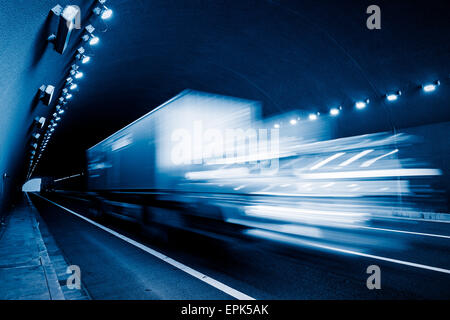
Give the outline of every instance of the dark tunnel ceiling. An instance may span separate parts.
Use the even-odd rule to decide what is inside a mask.
[[[109,1],[115,15],[107,23],[107,32],[98,34],[102,41],[92,51],[92,61],[83,67],[84,77],[79,83],[80,91],[75,93],[68,112],[44,155],[36,174],[57,176],[76,172],[82,168],[84,150],[183,90],[188,88],[261,101],[266,115],[298,109],[326,112],[330,106],[341,105],[349,107],[357,99],[368,97],[380,97],[387,92],[402,89],[411,92],[393,107],[375,102],[365,114],[352,115],[353,111],[337,120],[342,127],[350,127],[354,121],[367,127],[376,119],[391,126],[405,126],[449,120],[448,104],[449,90],[443,86],[439,93],[425,99],[416,89],[421,83],[438,79],[449,79],[450,23],[447,1],[429,1],[414,5],[411,0],[385,1],[376,2],[382,9],[382,30],[370,31],[365,27],[367,6],[373,1],[186,1],[148,0],[124,1]],[[61,65],[69,65],[74,49],[70,48],[61,60]]]

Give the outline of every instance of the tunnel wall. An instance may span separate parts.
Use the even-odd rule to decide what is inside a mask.
[[[27,165],[29,158],[29,147],[33,130],[32,125],[33,119],[37,116],[47,116],[51,109],[39,102],[37,93],[41,85],[54,85],[58,91],[65,75],[70,67],[69,63],[73,54],[69,47],[75,45],[72,40],[63,56],[53,50],[53,45],[48,43],[47,39],[51,32],[53,21],[49,11],[59,2],[50,0],[30,1],[22,1],[0,0],[0,146],[0,212],[4,213],[6,208],[20,195],[20,191],[26,175]],[[82,10],[86,11],[95,1],[73,0],[72,4],[79,5]]]

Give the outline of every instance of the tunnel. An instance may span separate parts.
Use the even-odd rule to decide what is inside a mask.
[[[131,1],[120,0],[20,1],[0,0],[0,300],[355,300],[446,300],[450,299],[450,106],[450,5],[443,0],[415,1],[250,0],[236,1],[173,0]],[[255,317],[265,315],[265,307],[229,308],[218,303],[215,310],[183,304],[175,307],[177,315],[228,316],[247,311]]]

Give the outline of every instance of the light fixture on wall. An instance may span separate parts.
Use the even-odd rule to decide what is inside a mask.
[[[50,85],[42,85],[39,89],[40,92],[39,97],[40,99],[43,103],[44,104],[48,106],[52,101],[53,95],[55,88],[54,86]]]
[[[100,0],[98,1],[100,5],[93,9],[94,14],[98,15],[99,16],[104,20],[106,20],[112,17],[113,13],[114,12],[105,5],[106,1],[107,0]]]
[[[56,5],[51,11],[55,16],[59,17],[59,21],[58,26],[56,33],[50,35],[48,40],[54,43],[55,50],[62,55],[66,49],[69,42],[72,31],[75,27],[77,27],[80,21],[80,11],[79,6],[69,5],[64,8],[60,5]]]
[[[46,118],[44,117],[36,117],[34,120],[37,126],[43,128],[45,124],[46,120]]]
[[[77,79],[81,79],[84,75],[82,72],[76,71],[74,77]]]
[[[90,25],[86,26],[85,31],[86,31],[84,35],[82,36],[82,40],[89,43],[91,45],[95,45],[99,42],[99,38],[92,33],[96,30],[95,29],[90,23]]]
[[[86,56],[84,47],[81,47],[77,49],[77,53],[75,57],[76,57],[77,60],[81,61],[81,63],[85,64],[89,62],[91,58],[87,54]]]

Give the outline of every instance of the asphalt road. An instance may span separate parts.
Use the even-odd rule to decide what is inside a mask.
[[[43,199],[33,195],[32,200],[66,258],[72,264],[80,266],[82,274],[82,283],[93,299],[234,299],[229,289],[256,299],[450,299],[450,223],[428,222],[410,220],[390,219],[373,220],[366,228],[321,231],[334,241],[306,241],[298,237],[293,241],[284,237],[267,239],[266,234],[255,232],[248,239],[220,240],[186,233],[182,233],[168,242],[143,235],[138,226],[114,220],[101,221],[103,225],[143,245],[167,256],[183,264],[181,268],[171,264],[53,204]],[[369,275],[365,272],[369,265],[378,265],[381,271],[381,290],[369,290],[365,284]],[[54,199],[55,202],[83,216],[88,212],[87,207],[67,200]],[[192,268],[191,274],[182,271],[183,266]],[[209,283],[202,280],[204,275],[213,280]],[[192,276],[196,272],[201,272],[201,277]]]

